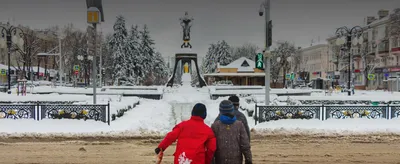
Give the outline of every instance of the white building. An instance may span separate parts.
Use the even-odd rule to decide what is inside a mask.
[[[300,49],[300,53],[302,60],[300,64],[300,72],[307,72],[309,76],[307,79],[311,80],[317,78],[330,78],[329,71],[329,63],[330,63],[328,59],[328,44],[325,43],[327,42],[318,42],[320,43],[313,44],[309,47],[304,48]]]

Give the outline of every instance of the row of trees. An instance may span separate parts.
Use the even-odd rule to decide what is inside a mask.
[[[106,67],[113,80],[114,84],[119,84],[125,82],[135,85],[158,85],[165,84],[168,77],[168,69],[161,53],[155,51],[154,44],[155,46],[154,40],[151,39],[149,30],[146,24],[140,32],[137,25],[132,25],[129,31],[126,28],[124,16],[118,16],[114,26],[114,33],[110,36],[106,38],[106,48],[108,49],[110,56],[106,63],[111,64]]]
[[[112,79],[114,84],[129,83],[135,85],[152,85],[165,84],[168,77],[168,69],[161,54],[154,49],[155,41],[151,39],[149,29],[145,24],[140,31],[137,25],[131,27],[129,31],[126,28],[124,16],[117,16],[114,27],[114,32],[103,37],[102,33],[98,32],[97,54],[102,55],[102,59],[103,67],[106,73],[105,79]],[[12,65],[19,73],[19,78],[31,79],[32,66],[36,66],[47,67],[47,69],[59,69],[59,64],[58,57],[41,57],[37,56],[38,53],[43,52],[58,53],[59,47],[58,37],[61,35],[62,39],[62,48],[64,72],[71,77],[74,75],[73,65],[81,65],[80,77],[86,77],[91,67],[90,63],[78,60],[78,56],[93,55],[88,53],[87,49],[88,32],[75,28],[71,23],[61,28],[56,26],[45,29],[32,29],[20,26],[24,31],[24,46],[19,48],[17,44],[13,45],[12,54],[13,61]],[[7,51],[4,49],[0,49],[2,63],[6,64],[6,55]],[[100,56],[97,56],[97,60],[100,61]],[[71,81],[72,78],[65,80]],[[34,73],[38,70],[33,70]]]

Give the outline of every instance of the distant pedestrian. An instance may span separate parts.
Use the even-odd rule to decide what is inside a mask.
[[[246,130],[246,132],[248,135],[249,141],[250,139],[250,131],[247,119],[245,115],[241,112],[239,110],[240,105],[240,101],[238,96],[232,96],[227,100],[230,100],[232,102],[235,109],[234,111],[234,115],[235,115],[237,120],[242,122],[243,123]],[[214,122],[218,121],[220,119],[220,115],[222,114],[219,114],[215,120]]]
[[[211,127],[217,139],[217,149],[215,153],[215,161],[214,159],[215,164],[243,164],[243,155],[245,160],[245,164],[252,164],[252,155],[251,151],[250,142],[244,126],[242,122],[237,120],[234,114],[235,109],[231,101],[227,100],[223,100],[220,104],[219,108],[220,112],[220,119],[213,123]]]
[[[158,154],[168,148],[171,144],[177,140],[176,150],[174,154],[174,164],[210,164],[213,158],[214,153],[216,150],[216,139],[212,130],[209,126],[204,123],[204,119],[207,117],[206,105],[199,103],[193,107],[192,111],[192,115],[190,119],[182,122],[176,125],[171,132],[168,133],[164,139],[155,150],[155,153]]]

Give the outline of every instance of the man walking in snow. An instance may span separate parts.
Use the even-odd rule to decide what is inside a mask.
[[[214,164],[243,164],[243,155],[245,159],[245,164],[252,164],[252,155],[251,151],[250,142],[244,126],[242,122],[237,120],[234,114],[234,106],[231,101],[227,100],[223,100],[220,104],[219,108],[220,112],[220,116],[218,121],[214,122],[211,127],[216,137],[217,141],[217,149],[215,153],[215,159]]]
[[[248,135],[249,141],[250,139],[250,131],[246,116],[241,112],[239,110],[240,105],[239,101],[239,97],[237,96],[232,96],[227,100],[230,100],[233,104],[235,109],[234,111],[234,115],[235,115],[237,120],[241,121],[243,123],[246,130],[246,132]],[[220,118],[220,113],[217,118],[216,118],[214,122],[218,121]]]
[[[184,121],[176,125],[171,132],[168,133],[164,139],[155,150],[155,153],[158,154],[166,149],[174,142],[178,139],[176,150],[174,154],[174,164],[210,164],[213,158],[214,153],[216,150],[216,139],[212,130],[209,126],[204,123],[204,119],[207,117],[206,105],[199,103],[193,107],[192,111],[192,115],[190,120]]]

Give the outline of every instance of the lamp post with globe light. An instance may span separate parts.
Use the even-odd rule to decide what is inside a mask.
[[[337,29],[335,34],[337,35],[336,45],[341,46],[339,45],[344,45],[344,50],[347,51],[348,55],[349,55],[348,59],[349,63],[348,68],[348,95],[351,96],[351,74],[352,58],[351,49],[352,45],[356,46],[361,44],[364,42],[364,38],[362,36],[363,32],[363,28],[359,26],[356,26],[352,28],[351,29],[345,26],[344,26]]]
[[[8,22],[6,27],[2,26],[0,26],[0,48],[7,48],[8,50],[8,70],[7,74],[8,78],[8,93],[11,94],[11,61],[10,57],[12,48],[12,45],[15,44],[20,48],[23,49],[22,47],[24,46],[24,35],[25,35],[22,29],[21,28],[10,25],[9,22]]]
[[[85,71],[84,75],[85,73],[84,79],[85,77],[85,83],[86,87],[88,85],[87,80],[88,82],[87,78],[88,74],[87,68],[89,64],[88,62],[93,60],[93,56],[89,55],[85,55],[81,56],[83,55],[79,55],[77,56],[78,60],[83,61],[85,66]]]

